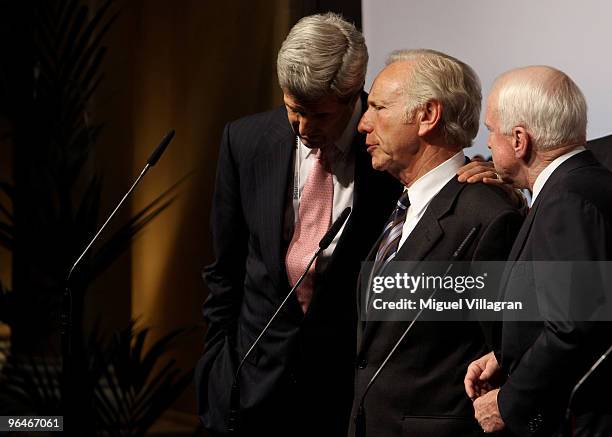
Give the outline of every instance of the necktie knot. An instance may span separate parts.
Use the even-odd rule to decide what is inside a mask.
[[[398,248],[402,233],[402,229],[407,215],[407,210],[410,205],[410,203],[407,190],[405,190],[400,198],[398,199],[396,208],[392,214],[383,231],[383,233],[377,254],[375,260],[375,271],[379,271],[383,264],[391,260],[395,255],[395,253]]]
[[[325,146],[325,149],[321,148],[317,149],[317,151],[315,155],[317,159],[321,162],[326,171],[331,172],[332,163],[336,162],[339,157],[341,151],[333,144],[329,145]]]
[[[403,194],[401,196],[398,200],[397,204],[397,208],[399,208],[403,210],[406,210],[410,205],[410,201],[408,193],[408,190],[404,190]]]

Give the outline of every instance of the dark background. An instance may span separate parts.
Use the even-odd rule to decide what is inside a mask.
[[[118,228],[153,199],[185,176],[190,175],[179,188],[176,200],[141,231],[132,244],[90,287],[85,303],[85,328],[89,330],[96,319],[105,333],[123,328],[135,317],[141,325],[152,327],[150,342],[177,327],[197,325],[196,331],[181,340],[177,347],[168,352],[184,370],[193,367],[201,354],[205,329],[199,309],[208,292],[200,277],[201,268],[213,260],[209,229],[209,213],[219,141],[224,123],[248,114],[273,108],[283,102],[276,76],[276,54],[290,27],[302,16],[329,11],[339,12],[361,28],[361,1],[263,0],[213,2],[202,0],[124,0],[113,2],[111,10],[120,14],[102,41],[108,49],[101,67],[104,78],[91,99],[90,117],[106,124],[86,165],[87,171],[102,175],[101,196],[98,225],[110,211],[140,171],[152,149],[169,128],[176,128],[176,137],[158,164],[148,175],[111,225],[110,232]],[[159,432],[192,430],[197,424],[193,383],[156,427]],[[15,156],[27,154],[10,136],[0,135],[0,180],[14,182]],[[9,290],[14,284],[13,255],[0,246],[0,280]],[[94,13],[103,2],[98,0],[84,1]],[[0,118],[0,134],[11,129],[6,119]],[[5,51],[0,62],[11,63],[13,54]],[[0,338],[7,338],[7,329],[0,326]]]

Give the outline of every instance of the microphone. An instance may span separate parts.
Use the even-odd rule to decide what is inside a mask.
[[[166,148],[172,140],[175,134],[175,130],[173,129],[168,131],[154,151],[151,154],[147,161],[147,165],[152,168],[158,161],[161,156],[164,152]]]
[[[113,217],[141,180],[150,168],[155,165],[168,145],[172,140],[175,134],[175,130],[173,129],[167,132],[158,145],[151,154],[147,161],[147,162],[140,174],[126,194],[123,197],[112,212],[107,219],[94,236],[81,254],[71,268],[67,277],[67,282],[69,281],[76,267],[105,228]]]
[[[331,243],[345,222],[351,212],[351,207],[346,207],[342,212],[336,220],[331,226],[319,243],[320,250],[325,250]]]
[[[608,356],[612,351],[612,344],[599,358],[591,367],[582,377],[576,384],[572,390],[570,396],[568,400],[568,405],[565,413],[564,426],[564,435],[572,436],[573,434],[571,423],[571,405],[576,393],[579,389]]]
[[[66,401],[66,405],[69,405],[67,401],[69,390],[69,386],[68,382],[71,371],[71,358],[72,352],[71,347],[72,343],[71,339],[72,323],[72,295],[70,283],[73,274],[76,268],[111,220],[150,168],[155,165],[173,138],[175,133],[174,129],[170,129],[166,134],[147,160],[147,162],[140,174],[132,185],[82,252],[70,269],[66,278],[66,286],[62,295],[61,316],[61,328],[60,328],[62,352],[62,398]],[[67,409],[66,414],[70,411]]]
[[[249,348],[240,362],[235,373],[230,395],[230,407],[228,423],[228,432],[233,433],[238,430],[239,422],[238,418],[240,410],[240,392],[239,377],[240,371],[247,359],[260,341],[293,293],[303,281],[312,264],[319,255],[324,250],[329,246],[344,224],[351,212],[351,207],[347,207],[342,212],[323,237],[319,243],[319,247],[309,261],[304,271],[297,281],[287,294],[255,340]]]
[[[374,373],[367,385],[360,399],[358,406],[357,413],[354,419],[355,423],[355,436],[360,437],[365,436],[365,419],[364,404],[366,396],[381,372],[395,352],[422,313],[424,308],[421,308],[389,352]],[[455,263],[464,253],[467,248],[473,241],[481,225],[479,224],[473,227],[455,251],[451,257],[451,261],[448,267],[444,273],[443,277],[449,273]],[[428,298],[432,298],[437,291],[436,287],[430,294]]]

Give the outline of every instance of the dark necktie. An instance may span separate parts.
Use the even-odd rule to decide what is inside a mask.
[[[408,208],[411,204],[406,189],[398,200],[396,208],[385,226],[379,247],[375,259],[373,270],[376,273],[380,272],[388,262],[394,258],[400,242]]]

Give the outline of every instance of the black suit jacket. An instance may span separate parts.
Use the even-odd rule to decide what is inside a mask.
[[[605,167],[612,170],[612,135],[607,135],[607,136],[591,140],[587,142],[586,146]]]
[[[435,322],[417,321],[365,397],[365,422],[366,436],[379,437],[393,436],[448,437],[481,435],[482,431],[475,420],[472,405],[464,390],[463,379],[468,364],[489,350],[482,327],[478,323],[466,322]],[[460,260],[505,260],[524,216],[511,205],[508,197],[500,189],[482,184],[461,184],[454,178],[434,197],[418,224],[394,257],[394,261],[448,261],[473,227],[479,226],[478,234]],[[355,397],[352,416],[356,416],[358,404],[367,383],[407,326],[409,322],[369,322],[361,324],[360,344],[358,356]],[[350,433],[355,434],[354,423]],[[371,254],[375,255],[376,245]]]
[[[585,289],[586,284],[596,284],[593,278],[575,277],[568,282],[569,287],[550,286],[556,275],[548,275],[544,286],[539,278],[537,290],[535,277],[542,268],[526,261],[582,261],[609,260],[612,255],[612,174],[597,161],[589,150],[569,158],[553,172],[535,201],[512,248],[508,261],[521,261],[510,268],[506,278],[505,295],[507,300],[530,299],[541,307],[554,308],[556,302],[562,312],[568,301],[570,306],[583,308],[596,303],[595,294],[610,300],[609,286]],[[580,378],[612,342],[610,323],[574,321],[553,315],[551,321],[544,317],[544,322],[503,322],[501,350],[496,354],[504,372],[510,375],[498,394],[498,403],[502,418],[511,432],[516,436],[551,435],[561,424],[571,390]],[[607,410],[610,415],[609,401],[600,402],[602,392],[606,392],[612,387],[609,362],[581,389],[572,406],[575,413],[582,417]],[[612,435],[609,422],[602,434],[589,432],[580,435]],[[585,275],[583,268],[576,274]]]
[[[284,265],[287,243],[283,239],[283,222],[292,176],[295,135],[288,122],[285,107],[244,118],[226,125],[221,144],[211,222],[216,261],[204,270],[204,278],[211,291],[202,309],[208,326],[204,353],[196,368],[199,416],[206,427],[218,432],[226,430],[230,390],[237,365],[290,289]],[[389,176],[372,169],[363,136],[356,133],[352,147],[355,154],[355,168],[353,210],[324,273],[316,279],[314,292],[308,312],[304,315],[294,295],[241,370],[240,381],[243,430],[253,433],[294,435],[325,431],[327,435],[346,435],[352,397],[356,323],[355,285],[360,266],[401,191],[401,185]],[[365,92],[362,96],[363,109],[367,107]]]

